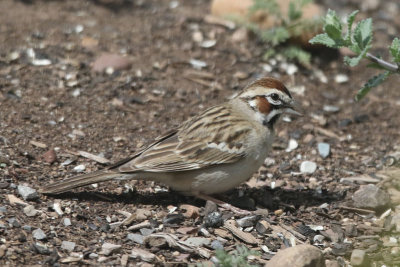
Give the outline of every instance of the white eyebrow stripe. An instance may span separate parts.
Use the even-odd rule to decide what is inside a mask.
[[[256,87],[256,88],[248,90],[241,95],[241,97],[245,98],[248,97],[254,97],[258,95],[265,95],[266,89],[267,88],[261,87]],[[272,93],[276,93],[279,95],[286,94],[281,91],[275,88],[269,88],[269,94]]]

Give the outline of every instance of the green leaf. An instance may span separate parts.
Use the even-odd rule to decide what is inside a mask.
[[[289,4],[288,15],[289,21],[293,21],[298,19],[301,18],[302,14],[302,12],[301,7],[297,6],[295,2],[293,1],[292,0]]]
[[[310,40],[309,39],[309,43],[314,44],[321,44],[331,48],[338,48],[342,47],[342,46],[336,43],[337,42],[325,33],[321,34],[319,34],[315,36]]]
[[[341,29],[336,28],[336,26],[332,25],[325,25],[324,28],[325,32],[329,35],[328,36],[335,40],[342,40],[342,34]]]
[[[344,58],[344,62],[348,65],[352,67],[353,67],[359,64],[359,63],[363,57],[363,54],[360,54],[356,57],[351,57],[353,58],[346,56]]]
[[[396,37],[392,42],[391,46],[389,48],[391,54],[393,58],[394,62],[399,63],[400,61],[400,39]]]
[[[287,58],[292,60],[296,60],[297,61],[305,66],[310,66],[311,54],[304,50],[299,47],[295,46],[290,46],[282,50],[282,54]]]
[[[329,9],[325,18],[325,20],[324,31],[331,37],[335,39],[341,37],[342,29],[342,24],[340,21],[340,20],[335,11]]]
[[[269,30],[265,30],[260,32],[260,36],[263,41],[270,43],[274,46],[275,46],[286,41],[290,37],[290,33],[288,31],[285,27],[277,27]]]
[[[392,73],[389,71],[387,71],[385,72],[373,77],[367,81],[364,85],[358,92],[355,98],[357,102],[358,101],[361,100],[372,88],[377,86],[381,84],[382,82],[386,80],[386,78]]]
[[[347,32],[345,38],[346,42],[350,43],[352,34],[352,26],[354,22],[355,18],[359,11],[358,10],[354,10],[347,18]]]
[[[354,31],[352,38],[353,45],[356,45],[359,49],[359,51],[364,51],[367,47],[368,49],[371,47],[372,39],[372,20],[373,19],[370,18],[363,20],[358,23]]]

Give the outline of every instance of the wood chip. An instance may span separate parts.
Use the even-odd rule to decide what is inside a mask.
[[[166,233],[155,233],[145,237],[144,241],[145,243],[150,245],[151,246],[157,246],[156,244],[165,242],[171,248],[173,248],[181,250],[187,252],[196,252],[195,247],[189,245],[183,242],[179,241],[177,237],[175,235]]]
[[[224,229],[218,228],[214,230],[214,234],[221,237],[225,239],[232,239],[232,236],[229,231]]]
[[[179,209],[187,211],[182,215],[186,218],[190,218],[194,219],[198,217],[199,217],[199,208],[195,206],[186,204],[184,204],[180,206]]]
[[[8,193],[7,198],[11,205],[19,205],[26,206],[29,204],[27,203],[22,200],[11,194],[9,194]]]
[[[68,257],[60,259],[60,262],[63,263],[73,263],[81,261],[83,259],[80,257],[76,257],[68,256]]]
[[[140,223],[130,226],[127,230],[132,231],[138,230],[142,228],[144,228],[151,227],[151,223],[147,220],[145,221],[144,221]]]
[[[369,214],[371,213],[375,214],[375,211],[373,210],[365,209],[350,207],[345,206],[341,206],[340,209],[348,210],[350,211],[357,212],[365,214]]]
[[[184,73],[184,77],[195,78],[211,80],[213,80],[215,79],[215,75],[213,73],[204,71],[189,70]]]
[[[280,237],[278,236],[281,235],[285,238],[291,241],[295,240],[300,244],[304,244],[304,242],[302,241],[289,231],[283,228],[282,226],[278,225],[274,225],[270,224],[270,226],[272,230],[272,235],[276,237]],[[302,235],[298,233],[296,233],[299,235]],[[307,239],[306,237],[305,239]]]
[[[314,130],[321,134],[322,134],[329,137],[334,138],[340,141],[344,141],[346,139],[345,137],[341,137],[336,134],[332,131],[319,127],[314,127]]]
[[[228,230],[236,237],[245,242],[249,244],[256,245],[259,243],[259,239],[258,241],[252,234],[241,231],[240,229],[235,226],[236,222],[233,220],[228,220],[225,222],[223,227]]]
[[[362,183],[360,184],[371,183],[376,184],[380,182],[381,180],[374,178],[368,175],[360,175],[362,176],[347,177],[341,178],[340,181],[342,183],[347,183],[345,182],[352,183]]]
[[[32,140],[30,142],[31,145],[41,148],[47,148],[47,145],[43,143]]]
[[[79,155],[81,156],[92,160],[98,162],[102,164],[105,164],[110,163],[110,160],[106,159],[106,158],[95,155],[84,151],[78,151]]]
[[[280,226],[291,233],[297,238],[303,241],[306,241],[307,239],[307,237],[306,237],[300,233],[296,231],[290,226],[288,226],[284,224],[280,224]]]
[[[138,248],[133,248],[131,252],[130,257],[135,258],[135,259],[138,258],[142,260],[147,262],[151,262],[155,260],[153,259],[156,259],[156,255],[152,253],[142,249]]]

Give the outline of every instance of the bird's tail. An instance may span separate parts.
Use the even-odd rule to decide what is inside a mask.
[[[102,170],[98,171],[73,177],[48,185],[41,189],[41,193],[46,194],[59,194],[70,190],[76,188],[88,185],[95,183],[111,180],[121,177],[121,173],[115,172],[111,170]]]

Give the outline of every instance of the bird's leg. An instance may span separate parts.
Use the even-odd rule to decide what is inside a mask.
[[[248,215],[252,212],[245,210],[235,207],[232,205],[221,200],[220,200],[208,195],[200,193],[196,193],[195,196],[195,197],[208,201],[208,200],[213,202],[219,206],[224,209],[229,210],[236,214],[241,215]]]

